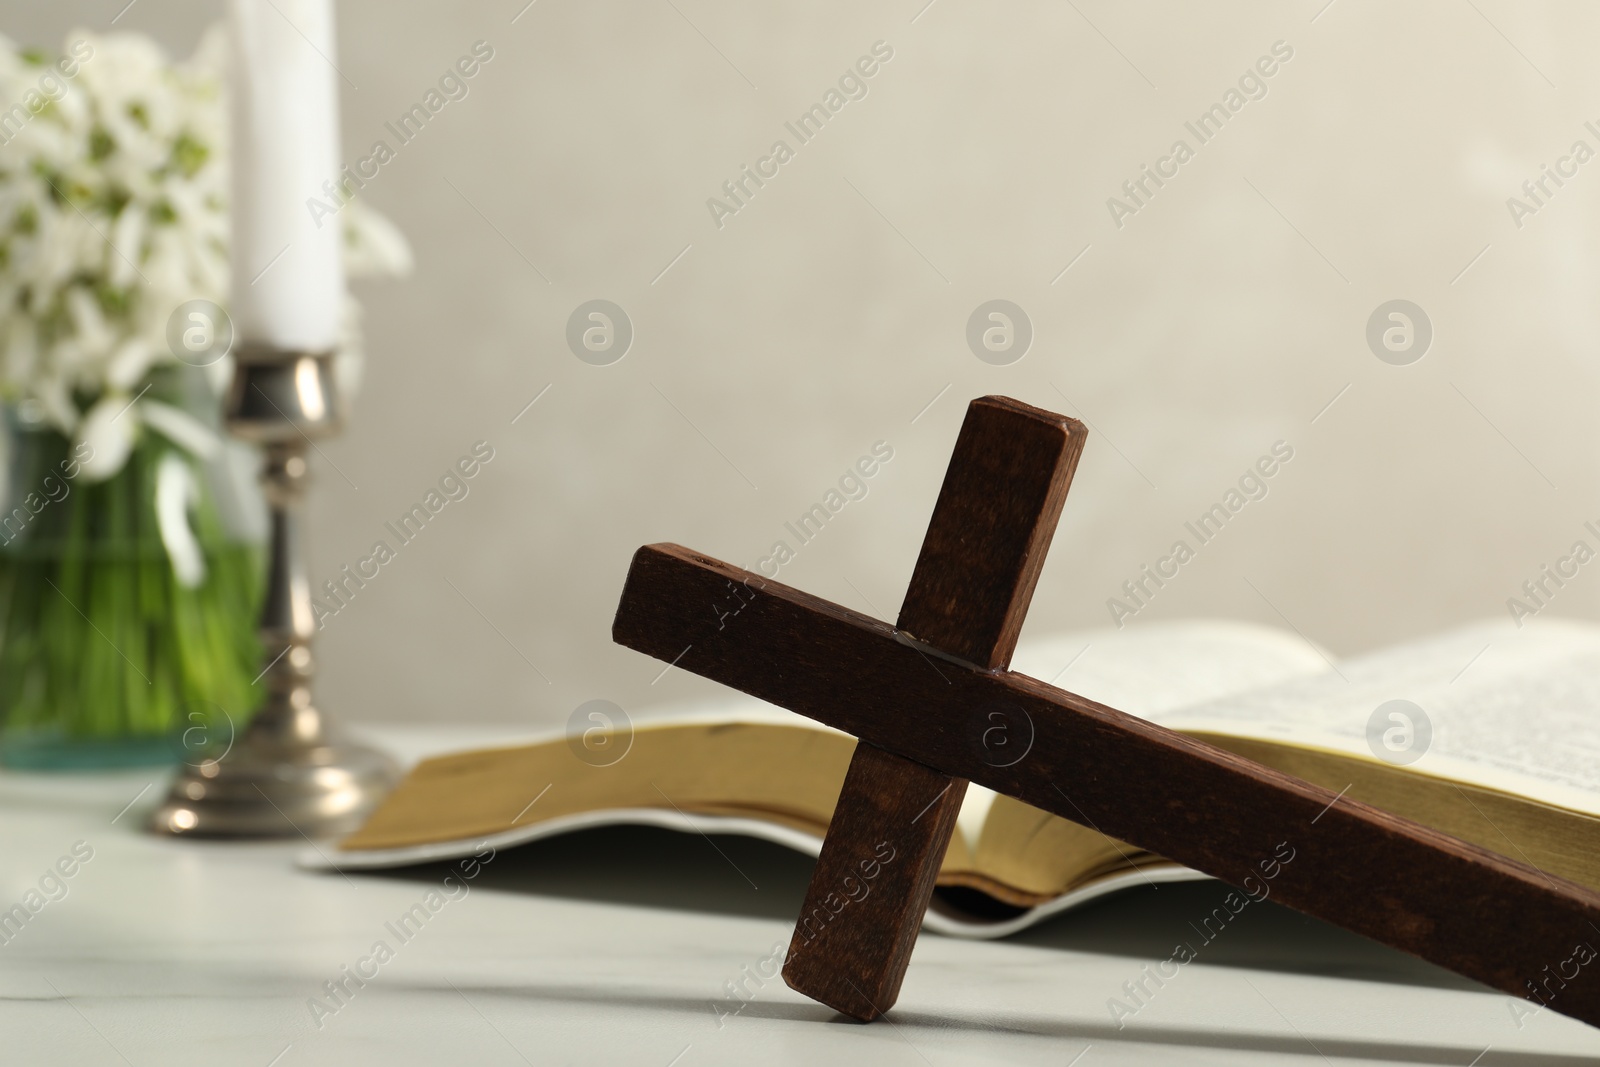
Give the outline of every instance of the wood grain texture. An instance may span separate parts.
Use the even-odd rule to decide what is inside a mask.
[[[898,618],[898,630],[953,657],[987,668],[1004,668],[1010,661],[1086,438],[1081,422],[1001,397],[985,397],[970,403]]]
[[[858,743],[784,962],[783,977],[792,988],[854,1018],[869,1022],[889,1009],[897,998],[967,784],[867,743]]]
[[[899,617],[898,628],[930,652],[985,667],[1005,667],[1013,650],[1082,449],[1084,428],[1074,420],[1003,398],[985,397],[969,405]],[[782,974],[790,987],[855,1018],[870,1021],[896,1001],[968,783],[863,743],[856,750],[808,890]],[[881,846],[896,853],[873,882],[861,881],[861,864]]]
[[[1600,894],[1022,675],[931,659],[887,624],[672,544],[641,547],[634,558],[612,630],[617,642],[832,726],[946,776],[979,783],[1516,996],[1538,996],[1556,1012],[1600,1025],[1600,959],[1573,964],[1600,944]],[[754,598],[721,630],[710,609],[730,582],[748,582]],[[985,740],[996,712],[1004,716],[1023,758],[1001,767]]]

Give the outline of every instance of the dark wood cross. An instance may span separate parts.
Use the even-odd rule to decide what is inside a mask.
[[[1008,399],[988,396],[970,405],[895,627],[673,544],[645,545],[633,558],[612,631],[617,642],[857,736],[858,740],[782,974],[791,987],[849,1016],[871,1021],[894,1004],[969,780],[1256,893],[1268,884],[1271,899],[1511,994],[1600,1025],[1600,893],[1006,669],[1087,435],[1082,423]]]

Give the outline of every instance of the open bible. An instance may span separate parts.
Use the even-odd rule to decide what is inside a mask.
[[[1508,622],[1484,623],[1340,662],[1290,632],[1232,622],[1183,622],[1067,634],[1019,646],[1011,668],[1593,888],[1600,889],[1600,625],[1535,619],[1519,629]],[[768,705],[750,701],[714,708],[639,714],[631,729],[601,738],[613,747],[600,759],[567,734],[532,743],[437,756],[419,763],[359,831],[306,863],[351,868],[395,866],[465,856],[489,843],[498,849],[600,825],[642,824],[703,833],[750,834],[816,855],[850,760],[854,739]],[[1110,892],[1148,883],[1202,878],[1193,871],[1010,798],[972,786],[941,869],[926,927],[957,936],[1000,937]]]

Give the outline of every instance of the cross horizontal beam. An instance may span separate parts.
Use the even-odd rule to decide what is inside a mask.
[[[967,779],[1246,889],[1261,884],[1271,864],[1270,895],[1281,903],[1519,997],[1535,991],[1556,1011],[1600,1026],[1600,967],[1584,967],[1552,986],[1549,979],[1580,944],[1600,945],[1600,894],[1472,845],[1020,674],[984,669],[920,646],[887,624],[678,545],[643,546],[633,559],[612,631],[617,642],[833,727],[953,779]]]

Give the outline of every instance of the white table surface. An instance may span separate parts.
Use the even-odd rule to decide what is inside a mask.
[[[1135,891],[1003,943],[975,943],[924,935],[889,1021],[856,1025],[770,980],[739,1013],[719,1022],[711,1004],[730,1010],[723,984],[788,940],[810,862],[759,842],[705,839],[662,831],[610,831],[503,852],[403,945],[385,926],[441,885],[444,867],[386,875],[309,873],[292,866],[301,843],[223,844],[161,839],[142,832],[141,817],[159,798],[160,782],[117,817],[157,774],[53,776],[0,773],[0,911],[16,903],[80,840],[95,854],[0,951],[0,1064],[214,1065],[593,1064],[693,1067],[703,1064],[1080,1064],[1467,1064],[1557,1067],[1600,1060],[1600,1032],[1548,1011],[1517,1026],[1505,997],[1271,905],[1251,906],[1119,1030],[1106,1005],[1146,965],[1165,959],[1221,894],[1212,884]],[[396,953],[338,1012],[315,1022],[307,1001],[384,939]],[[386,730],[376,736],[406,754],[479,742],[482,734]]]

